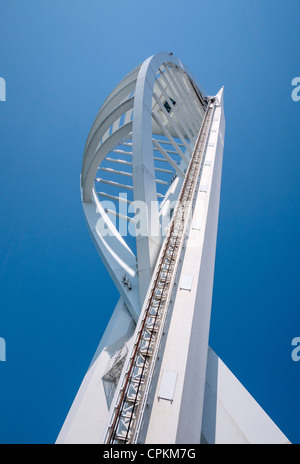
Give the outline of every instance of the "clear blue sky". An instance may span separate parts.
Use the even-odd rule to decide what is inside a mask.
[[[299,298],[299,204],[300,104],[291,100],[291,80],[300,74],[299,0],[192,0],[112,1],[87,0],[1,0],[0,59],[0,74],[7,82],[7,102],[0,102],[0,208],[1,214],[0,267],[0,336],[6,339],[8,361],[0,363],[0,443],[54,443],[118,298],[117,291],[95,250],[86,227],[80,201],[79,179],[84,144],[94,118],[105,98],[126,73],[149,56],[161,51],[172,51],[186,64],[209,94],[214,94],[224,85],[227,123],[213,305],[211,346],[244,384],[292,442],[300,443],[299,415],[300,364],[291,360],[291,339],[300,336]]]

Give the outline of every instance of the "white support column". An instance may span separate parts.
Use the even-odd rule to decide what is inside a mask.
[[[158,354],[159,359],[152,387],[149,394],[149,402],[152,406],[145,410],[144,427],[141,431],[140,440],[150,444],[194,444],[200,442],[204,396],[212,295],[220,191],[223,150],[223,139],[225,126],[221,91],[220,96],[220,105],[216,107],[215,114],[218,118],[217,141],[212,158],[213,162],[211,166],[204,166],[198,183],[190,229],[186,237],[186,247],[182,254],[182,262],[177,274],[171,298],[172,302],[168,310],[169,318],[166,324],[165,339]],[[200,187],[204,183],[208,186],[205,191]],[[172,379],[168,381],[168,390],[165,389],[166,379]],[[209,131],[208,143],[211,136]]]
[[[108,325],[94,356],[80,387],[56,441],[56,444],[100,444],[102,436],[104,432],[108,418],[110,403],[111,400],[106,389],[107,386],[103,380],[103,375],[111,358],[117,350],[121,348],[131,337],[135,327],[131,316],[124,304],[124,300],[121,297],[112,315]]]
[[[133,165],[133,174],[134,200],[139,201],[143,201],[147,208],[145,220],[147,231],[145,235],[137,235],[136,240],[138,270],[140,290],[140,304],[142,306],[151,278],[155,263],[161,244],[161,235],[159,227],[159,218],[153,156],[152,141],[152,120],[151,116],[152,106],[152,95],[155,77],[155,68],[152,57],[144,62],[141,68],[137,83],[135,95],[133,129],[132,133]]]
[[[208,352],[203,417],[201,439],[201,444],[259,444],[267,445],[290,444],[290,442],[287,438],[234,375],[215,353],[209,348]]]

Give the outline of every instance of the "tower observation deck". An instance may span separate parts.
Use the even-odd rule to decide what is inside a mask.
[[[240,443],[288,443],[287,439],[236,378],[209,347],[210,321],[225,127],[223,87],[216,96],[208,96],[182,62],[172,54],[160,53],[149,58],[126,76],[103,103],[92,127],[85,146],[81,176],[81,195],[88,228],[96,248],[120,294],[120,298],[59,435],[56,443],[101,443],[122,444],[145,443],[153,444]]]

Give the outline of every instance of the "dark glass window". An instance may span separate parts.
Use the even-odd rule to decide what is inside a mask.
[[[165,101],[164,106],[168,113],[170,113],[172,109],[167,101]],[[175,104],[176,106],[176,101],[174,101],[171,97],[170,100],[174,106]]]

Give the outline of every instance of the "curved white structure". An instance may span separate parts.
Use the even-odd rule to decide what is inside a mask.
[[[247,441],[248,433],[242,426],[243,418],[234,416],[230,407],[214,408],[220,395],[231,397],[225,383],[214,384],[212,372],[219,372],[220,360],[208,350],[209,331],[225,125],[223,105],[223,88],[215,98],[206,96],[195,79],[178,58],[168,53],[160,53],[148,59],[125,77],[104,102],[95,120],[85,146],[81,178],[82,202],[89,230],[98,252],[120,293],[120,298],[56,443],[199,443],[202,435],[202,442]],[[242,396],[246,416],[248,412],[247,397],[251,404],[251,420],[263,425],[265,432],[250,433],[249,443],[268,435],[269,442],[287,440],[247,393]],[[244,391],[224,365],[223,372],[239,392]]]
[[[165,206],[176,198],[203,118],[204,112],[199,100],[195,98],[195,93],[190,75],[178,59],[168,54],[161,53],[150,58],[124,78],[103,104],[88,137],[85,149],[81,178],[83,204],[89,228],[98,250],[133,317],[136,321],[148,287],[162,240],[160,227],[169,211]],[[135,203],[129,211],[133,212],[133,207],[138,205],[138,200],[147,206],[148,217],[143,219],[143,232],[136,234],[136,256],[129,248],[126,242],[111,220],[112,211],[105,212],[100,200],[119,201],[120,194],[125,195],[127,202],[125,208],[126,213],[131,202]],[[96,225],[99,220],[99,213],[108,228],[107,235],[103,238],[102,230],[98,233]],[[124,272],[130,277],[132,292],[124,291],[122,280]],[[169,188],[169,181],[176,174],[176,193],[173,186]],[[190,103],[192,111],[185,110],[185,101]],[[94,185],[95,179],[99,186]],[[129,221],[129,214],[125,219]],[[130,220],[134,222],[134,215]]]

